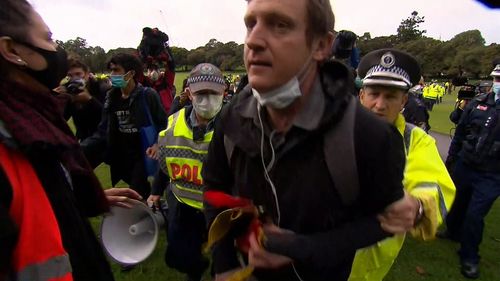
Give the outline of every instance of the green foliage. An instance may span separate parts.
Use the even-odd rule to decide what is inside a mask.
[[[384,48],[395,48],[404,50],[415,56],[420,63],[424,77],[429,78],[443,78],[450,79],[459,75],[464,75],[470,78],[478,79],[488,77],[492,69],[491,62],[495,57],[500,57],[500,45],[496,44],[485,46],[485,41],[479,30],[471,30],[462,32],[448,41],[442,41],[424,36],[427,30],[420,30],[420,24],[424,23],[425,17],[420,15],[415,10],[410,17],[402,20],[397,30],[397,34],[372,38],[370,32],[365,32],[358,40],[357,44],[362,56],[371,51]],[[204,62],[212,63],[225,71],[237,71],[244,70],[243,53],[244,45],[232,41],[225,43],[221,42],[216,39],[210,39],[205,45],[191,50],[179,47],[171,46],[171,50],[176,63],[177,71],[188,71],[197,64]],[[57,41],[57,43],[67,50],[70,55],[79,58],[95,72],[106,72],[106,63],[112,55],[118,52],[137,54],[137,50],[133,48],[119,48],[106,52],[99,46],[93,47],[88,45],[85,39],[79,37],[65,42]]]
[[[376,37],[372,39],[362,40],[358,41],[358,46],[360,50],[361,56],[362,56],[374,50],[386,48],[393,48],[397,42],[397,37],[396,35],[393,35],[389,36],[384,36]],[[370,35],[368,34],[364,33],[366,34],[364,35]],[[370,38],[372,37],[367,37]]]
[[[397,37],[399,42],[406,42],[418,39],[422,37],[426,30],[419,30],[419,25],[425,21],[424,16],[420,17],[417,11],[413,11],[410,17],[406,19],[402,20],[400,25],[397,29]]]
[[[442,41],[423,36],[419,38],[407,41],[400,41],[396,35],[376,37],[371,39],[368,32],[358,39],[358,45],[362,55],[377,49],[386,48],[395,48],[403,50],[415,56],[421,67],[424,77],[441,78],[450,79],[459,75],[463,75],[474,79],[487,78],[493,67],[491,63],[493,59],[500,56],[500,45],[496,44],[492,44],[488,46],[484,45],[484,39],[478,30],[471,30],[460,33],[448,41]]]
[[[181,71],[187,71],[188,60],[187,59],[189,52],[187,49],[173,46],[174,47],[171,47],[172,56],[174,57],[175,62],[177,66],[181,66]]]

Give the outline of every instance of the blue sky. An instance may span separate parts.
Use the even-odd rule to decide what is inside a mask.
[[[157,27],[169,34],[171,45],[191,49],[206,44],[212,37],[223,42],[233,41],[243,43],[245,32],[243,21],[246,4],[243,0],[81,0],[29,0],[42,16],[53,32],[54,38],[65,41],[79,36],[86,39],[90,46],[100,46],[107,50],[119,47],[138,47],[142,34],[142,28],[146,26]],[[491,10],[474,0],[383,0],[375,1],[363,0],[331,0],[336,20],[336,30],[349,29],[360,35],[369,31],[372,37],[395,34],[401,20],[407,18],[414,11],[418,11],[420,16],[425,16],[425,22],[420,26],[427,31],[427,36],[447,41],[460,32],[475,29],[480,30],[487,44],[495,43],[500,44],[500,9]]]

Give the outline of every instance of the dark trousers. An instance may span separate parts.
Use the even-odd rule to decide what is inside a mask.
[[[436,102],[436,99],[434,99],[424,98],[424,103],[427,109],[427,110],[432,111],[433,107]]]
[[[187,274],[190,280],[200,280],[209,263],[202,253],[202,245],[206,242],[207,232],[204,215],[201,211],[180,202],[176,198],[169,189],[167,196],[167,200],[169,208],[168,215],[167,240],[167,249],[165,255],[165,262],[170,267]]]
[[[480,258],[479,253],[479,246],[481,242],[484,228],[484,218],[488,213],[496,199],[500,196],[500,173],[480,172],[469,169],[467,177],[471,180],[467,183],[471,185],[472,195],[465,216],[462,228],[461,243],[461,247],[459,251],[459,255],[462,262],[467,262],[476,264],[479,263]]]
[[[129,163],[121,165],[112,164],[111,166],[112,184],[113,186],[117,184],[120,179],[129,185],[131,189],[135,190],[137,192],[144,198],[148,198],[151,193],[151,186],[147,178],[144,162],[141,158],[140,160],[132,161]],[[116,165],[117,167],[113,167]],[[115,175],[118,174],[118,176]]]
[[[462,163],[461,159],[458,159],[451,175],[456,187],[456,193],[454,201],[450,210],[446,218],[447,231],[451,239],[459,242],[462,234],[462,227],[469,203],[472,195],[471,176],[467,169]]]

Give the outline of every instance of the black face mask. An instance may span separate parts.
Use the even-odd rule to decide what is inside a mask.
[[[36,52],[43,56],[47,63],[47,67],[43,70],[35,70],[28,68],[25,69],[25,72],[44,85],[50,89],[57,87],[62,78],[63,78],[67,75],[68,67],[67,55],[66,51],[59,46],[56,49],[56,51],[51,51],[40,48],[26,42],[21,42],[21,44],[25,45]]]

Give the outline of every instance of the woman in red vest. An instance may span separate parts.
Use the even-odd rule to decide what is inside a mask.
[[[138,194],[128,189],[107,191],[107,198],[81,150],[79,144],[62,116],[63,103],[51,91],[66,74],[66,53],[51,39],[51,32],[38,13],[24,0],[0,0],[0,90],[0,280],[84,280],[113,280],[112,273],[100,246],[86,217],[99,215],[108,209],[108,200],[115,204],[126,204],[126,197],[139,198]]]

